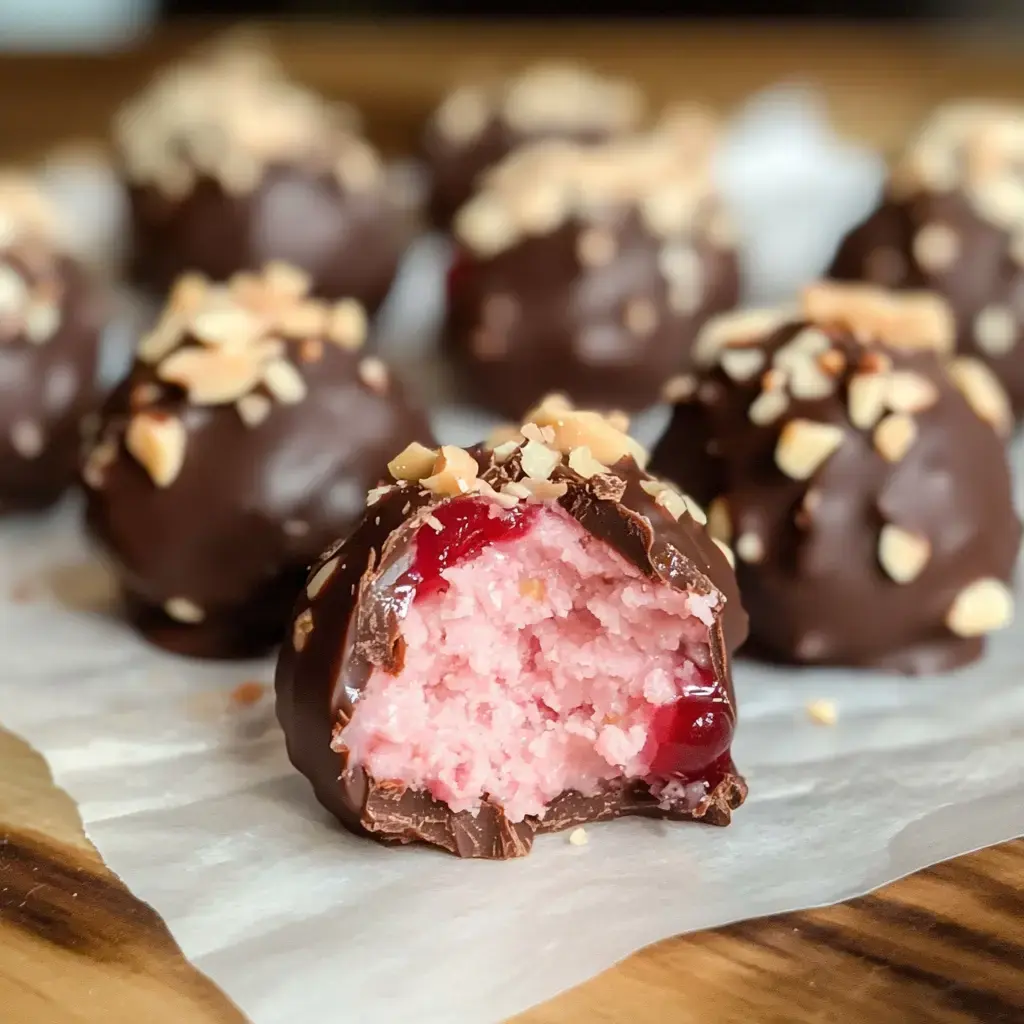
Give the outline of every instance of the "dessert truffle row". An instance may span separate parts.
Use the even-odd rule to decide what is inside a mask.
[[[962,102],[940,108],[921,127],[893,168],[881,206],[847,236],[837,254],[829,274],[839,280],[861,280],[890,288],[934,290],[948,301],[955,316],[958,350],[983,360],[1004,384],[1018,417],[1024,405],[1024,307],[1020,301],[1024,287],[1024,176],[1020,175],[1024,146],[1024,107]]]
[[[635,441],[598,413],[576,410],[556,396],[533,411],[517,437],[492,449],[410,446],[389,464],[395,482],[373,489],[363,520],[346,540],[331,546],[312,567],[277,666],[277,706],[292,761],[309,777],[320,800],[350,829],[388,843],[427,842],[464,857],[508,858],[527,854],[536,834],[630,814],[726,824],[747,793],[729,755],[736,713],[728,659],[747,631],[726,547],[705,533],[703,511],[686,496],[642,470],[647,455]]]
[[[0,512],[38,510],[55,502],[76,477],[80,447],[80,423],[99,401],[97,378],[100,336],[107,312],[104,296],[85,268],[69,254],[60,227],[60,216],[29,176],[9,171],[0,173]]]
[[[519,146],[547,138],[562,138],[584,143],[597,143],[639,129],[646,108],[643,94],[633,82],[601,76],[584,67],[568,64],[541,64],[503,81],[462,85],[446,96],[425,127],[423,150],[432,178],[431,215],[437,227],[447,228],[456,211],[469,199],[483,174]]]
[[[161,318],[139,345],[134,368],[106,402],[84,466],[88,527],[112,560],[122,584],[128,616],[150,640],[182,653],[218,657],[251,655],[271,648],[279,639],[309,562],[361,514],[365,489],[380,480],[395,446],[431,436],[424,418],[406,403],[400,385],[380,358],[363,353],[368,321],[363,307],[352,298],[331,303],[311,298],[309,274],[277,262],[258,274],[238,274],[226,285],[214,285],[193,274],[179,280]]]
[[[715,125],[701,111],[681,111],[648,134],[586,147],[566,141],[549,141],[522,148],[486,175],[478,192],[457,214],[453,228],[458,250],[449,278],[446,340],[468,398],[515,419],[544,391],[567,391],[576,402],[607,408],[639,409],[657,400],[659,386],[669,374],[690,368],[692,339],[708,316],[733,306],[738,295],[738,267],[731,224],[713,189],[710,170]]]
[[[946,305],[934,295],[896,294],[865,286],[821,285],[809,287],[798,310],[752,311],[711,321],[697,343],[701,372],[672,379],[665,394],[676,403],[671,423],[654,454],[653,467],[707,504],[710,532],[735,548],[739,581],[751,619],[752,650],[782,661],[876,667],[913,673],[947,669],[979,657],[985,635],[1010,623],[1014,604],[1009,586],[1020,542],[1020,525],[1012,505],[1010,478],[1001,440],[1012,426],[1008,399],[989,370],[973,357],[953,357],[954,321]]]
[[[387,295],[412,227],[410,217],[377,152],[359,132],[358,117],[350,107],[333,104],[291,82],[267,53],[233,43],[203,52],[158,74],[149,87],[121,111],[116,122],[117,149],[128,184],[134,233],[134,275],[141,283],[164,292],[180,274],[196,270],[218,281],[278,258],[296,265],[310,274],[313,293],[329,298],[356,298],[372,312]]]

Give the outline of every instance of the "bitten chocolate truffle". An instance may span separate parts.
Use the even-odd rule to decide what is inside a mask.
[[[1024,107],[958,104],[939,109],[917,134],[893,170],[881,206],[844,239],[829,273],[834,279],[867,282],[890,288],[931,290],[945,297],[956,318],[958,352],[978,357],[993,370],[1006,389],[1018,418],[1024,411],[1024,135]]]
[[[869,287],[822,284],[808,288],[801,309],[739,313],[710,322],[697,344],[704,372],[671,380],[666,394],[677,402],[669,429],[654,453],[653,467],[707,503],[710,532],[734,547],[740,586],[751,620],[751,647],[756,653],[783,662],[871,667],[907,673],[942,672],[980,657],[985,635],[1010,623],[1014,603],[1009,586],[1022,532],[1011,502],[1011,483],[1001,441],[1012,423],[1008,400],[989,370],[971,356],[947,360],[955,335],[952,314],[939,298],[925,294],[897,295]]]
[[[644,450],[607,420],[553,398],[533,412],[518,438],[491,450],[409,446],[390,465],[396,483],[373,490],[364,519],[344,543],[335,544],[313,565],[276,670],[277,707],[292,761],[310,780],[321,802],[349,828],[385,843],[425,842],[463,857],[510,858],[528,854],[535,835],[631,814],[725,825],[748,792],[729,755],[736,713],[728,659],[748,629],[726,548],[709,538],[699,506],[643,470]]]
[[[358,132],[358,119],[350,109],[330,104],[286,79],[267,56],[242,48],[224,46],[162,72],[142,94],[123,109],[116,122],[117,143],[130,194],[135,279],[163,293],[181,273],[195,271],[222,282],[236,272],[261,268],[266,261],[282,260],[303,269],[310,276],[312,293],[330,299],[355,298],[372,313],[387,295],[412,227],[376,151]]]
[[[462,86],[448,95],[433,115],[425,130],[424,152],[432,177],[431,214],[436,226],[447,229],[455,213],[473,194],[483,173],[521,145],[549,138],[569,139],[581,143],[598,143],[639,129],[646,107],[642,92],[631,82],[604,77],[576,65],[544,64],[531,67],[518,76],[500,82]]]
[[[568,393],[575,402],[605,409],[641,409],[658,400],[659,388],[669,374],[690,369],[692,341],[709,315],[733,307],[738,295],[738,270],[730,223],[713,190],[710,172],[713,133],[706,117],[695,114],[676,118],[648,135],[588,149],[565,142],[545,142],[519,151],[489,174],[482,189],[457,215],[454,232],[459,248],[449,279],[446,341],[467,398],[515,421],[548,390]]]
[[[14,172],[0,172],[0,513],[36,510],[54,503],[76,479],[81,443],[80,422],[100,402],[97,381],[100,338],[106,311],[103,296],[82,265],[62,248],[59,216],[30,178]]]
[[[366,334],[366,311],[353,299],[331,304],[308,298],[310,279],[296,268],[274,263],[262,275],[242,274],[217,287],[194,275],[180,280],[160,321],[139,346],[135,367],[108,400],[84,468],[88,526],[115,566],[130,621],[151,641],[178,653],[206,657],[244,657],[264,652],[279,642],[310,563],[328,542],[345,533],[363,512],[365,491],[380,480],[396,447],[431,436],[425,420],[409,407],[385,363],[360,351]]]

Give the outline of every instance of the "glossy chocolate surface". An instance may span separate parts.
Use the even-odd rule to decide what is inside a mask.
[[[372,776],[330,746],[336,730],[358,712],[360,696],[374,668],[398,673],[403,662],[402,613],[415,590],[402,582],[415,557],[417,536],[429,516],[452,500],[421,489],[418,483],[403,483],[380,495],[346,541],[332,546],[311,570],[311,580],[331,564],[330,576],[311,598],[304,592],[295,607],[289,639],[281,649],[276,679],[278,712],[293,763],[311,780],[319,800],[350,829],[388,843],[426,842],[465,857],[508,858],[527,854],[536,834],[632,813],[726,825],[747,791],[727,754],[679,800],[659,803],[644,780],[620,779],[590,797],[570,790],[556,799],[544,818],[509,822],[500,806],[486,801],[477,812],[455,813],[428,793]],[[711,666],[735,717],[729,657],[746,636],[747,622],[726,557],[696,520],[685,512],[678,520],[639,485],[648,478],[627,455],[605,474],[586,480],[562,464],[551,479],[566,486],[557,503],[591,534],[611,546],[652,580],[699,594],[718,594],[720,614],[709,634]],[[524,477],[518,453],[499,465],[491,454],[475,449],[483,479],[495,488]]]
[[[675,407],[672,420],[652,459],[653,470],[681,485],[709,508],[709,528],[735,548],[739,584],[751,622],[750,652],[782,662],[867,667],[914,674],[947,670],[978,658],[983,650],[984,635],[956,635],[946,623],[955,600],[976,580],[1010,581],[1022,532],[1011,502],[1011,482],[999,436],[954,385],[934,351],[909,351],[857,340],[848,329],[792,320],[749,338],[740,348],[763,353],[763,361],[749,377],[716,364],[697,379]],[[828,339],[815,356],[832,381],[816,393],[818,379],[803,382],[803,397],[796,397],[776,380],[782,397],[777,413],[766,422],[765,374],[779,371],[779,353],[810,330]],[[851,419],[851,401],[864,402],[884,378],[904,384],[858,426]],[[822,442],[834,448],[821,459],[807,446]],[[839,431],[812,439],[806,425]],[[779,456],[788,437],[790,460]]]

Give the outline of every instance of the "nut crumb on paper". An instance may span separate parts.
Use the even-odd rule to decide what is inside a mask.
[[[835,725],[838,719],[838,711],[834,701],[822,699],[817,699],[809,703],[806,708],[807,714],[812,722],[819,725],[830,726]]]
[[[581,827],[575,829],[569,834],[568,839],[570,844],[577,847],[586,845],[588,842],[588,836],[586,830]]]
[[[247,680],[234,687],[230,695],[232,706],[241,708],[250,707],[258,703],[264,696],[267,690],[266,684],[257,681]]]

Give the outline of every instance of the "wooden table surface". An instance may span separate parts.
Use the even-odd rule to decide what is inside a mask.
[[[755,921],[659,943],[579,988],[516,1018],[518,1024],[576,1024],[583,1021],[640,1024],[925,1024],[1022,1024],[1024,1020],[1024,839],[932,868],[863,898],[839,906]],[[433,99],[451,80],[477,67],[515,67],[536,56],[581,55],[602,67],[640,76],[656,101],[694,96],[728,109],[756,88],[797,77],[821,85],[836,123],[851,135],[890,149],[929,106],[953,95],[1023,96],[1019,52],[992,41],[968,41],[921,32],[881,33],[867,30],[703,28],[681,26],[638,28],[511,29],[392,27],[274,29],[277,50],[298,75],[328,93],[349,98],[367,110],[373,136],[390,152],[408,150]],[[112,876],[83,835],[72,800],[53,786],[42,760],[21,741],[0,729],[0,1020],[14,1024],[142,1024],[224,1024],[245,1019],[225,996],[185,961],[159,917]],[[112,108],[142,82],[156,63],[185,49],[198,34],[187,29],[112,58],[0,58],[0,160],[34,158],[65,139],[103,138]]]

